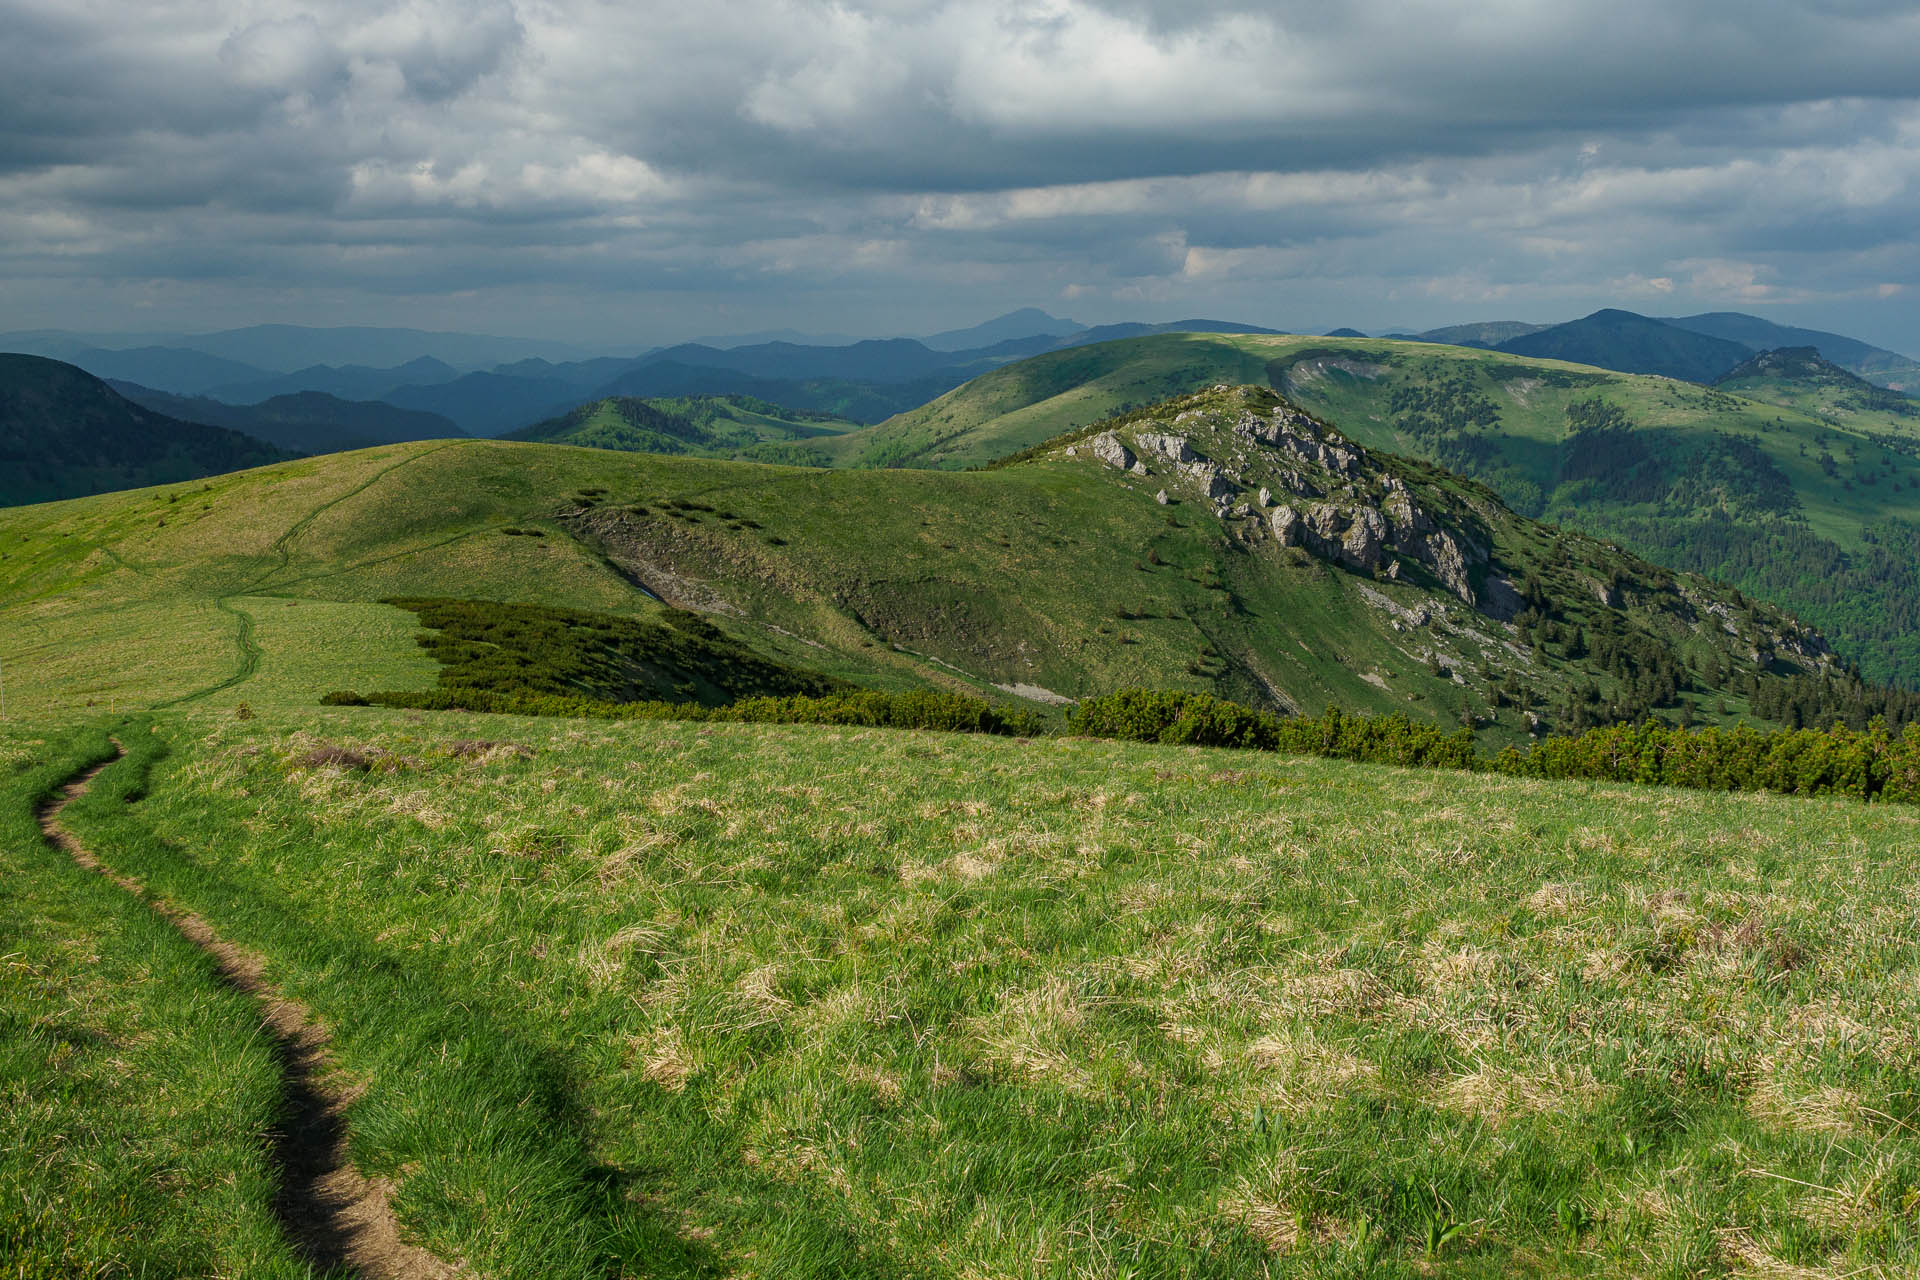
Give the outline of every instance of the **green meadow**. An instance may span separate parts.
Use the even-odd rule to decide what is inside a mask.
[[[1507,641],[1470,623],[1406,633],[1393,610],[1421,607],[1431,592],[1389,583],[1368,587],[1304,553],[1267,545],[1250,551],[1198,504],[1167,507],[1090,459],[1054,459],[988,472],[838,471],[504,442],[430,442],[339,454],[183,485],[0,511],[0,661],[12,714],[37,724],[196,704],[310,705],[329,690],[431,688],[436,667],[418,651],[413,616],[382,600],[444,596],[550,605],[643,620],[661,611],[649,588],[703,613],[737,642],[780,662],[884,689],[933,686],[1025,707],[1131,686],[1186,688],[1265,702],[1278,687],[1309,712],[1333,705],[1456,723],[1468,706],[1509,737],[1523,733],[1522,711],[1493,695],[1508,670],[1522,670],[1543,701],[1598,670],[1545,652],[1521,665]],[[1560,574],[1547,533],[1499,528],[1513,561]],[[1739,691],[1713,689],[1723,705],[1742,706]]]
[[[483,1276],[1906,1276],[1920,1263],[1920,947],[1913,930],[1920,811],[1892,806],[1486,778],[1207,750],[792,726],[613,724],[349,709],[246,713],[209,707],[122,728],[129,749],[68,824],[103,859],[267,958],[269,979],[316,1011],[357,1094],[348,1112],[355,1162],[394,1183],[409,1236]],[[25,833],[22,807],[87,745],[9,743],[8,1018],[9,1143],[0,1162],[14,1275],[73,1274],[120,1232],[162,1210],[199,1225],[142,1242],[155,1271],[274,1275],[256,1156],[270,1111],[241,1015],[172,937]]]

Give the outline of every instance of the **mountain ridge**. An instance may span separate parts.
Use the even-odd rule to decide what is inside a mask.
[[[1608,307],[1576,320],[1495,343],[1493,349],[1517,355],[1560,360],[1623,372],[1649,374],[1708,384],[1750,356],[1751,349],[1742,344],[1679,328],[1630,312]]]

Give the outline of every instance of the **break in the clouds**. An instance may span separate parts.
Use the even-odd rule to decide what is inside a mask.
[[[418,323],[631,342],[782,324],[855,332],[927,331],[1027,304],[1094,321],[1206,314],[1284,326],[1425,324],[1498,317],[1555,319],[1608,303],[1656,312],[1746,309],[1919,350],[1920,6],[1876,0],[1386,0],[1166,3],[1160,0],[738,1],[712,6],[584,0],[147,0],[0,0],[0,327],[144,328],[277,321]]]

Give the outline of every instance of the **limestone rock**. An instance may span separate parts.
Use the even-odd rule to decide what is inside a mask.
[[[1468,571],[1467,559],[1458,542],[1447,531],[1439,531],[1421,539],[1421,549],[1416,554],[1452,593],[1471,605],[1475,599]]]
[[[1109,466],[1123,470],[1131,468],[1136,460],[1134,453],[1119,438],[1116,433],[1109,431],[1096,436],[1091,443],[1091,451],[1094,457]]]
[[[1409,493],[1396,481],[1389,485],[1389,492],[1382,509],[1391,530],[1391,539],[1397,545],[1409,547],[1417,540],[1435,529],[1435,525],[1427,514],[1414,503]]]
[[[1289,452],[1302,459],[1341,476],[1352,476],[1358,473],[1364,454],[1356,445],[1327,441],[1319,424],[1305,414],[1281,407],[1266,419],[1250,412],[1242,414],[1235,424],[1236,432],[1271,447]]]
[[[1323,557],[1336,560],[1354,569],[1372,571],[1380,567],[1386,526],[1379,512],[1369,507],[1344,508],[1332,503],[1320,503],[1308,508],[1304,516],[1302,538],[1307,547]]]
[[[1340,559],[1352,566],[1370,571],[1380,567],[1386,524],[1378,511],[1369,507],[1362,507],[1354,512],[1340,548]]]
[[[1156,493],[1155,500],[1159,505],[1169,505],[1170,499],[1168,492],[1163,488]]]
[[[1283,504],[1274,509],[1270,517],[1270,526],[1277,541],[1283,546],[1290,547],[1300,545],[1303,539],[1302,534],[1303,523],[1300,515],[1292,506]]]
[[[1218,465],[1206,462],[1189,463],[1183,468],[1200,486],[1204,495],[1208,500],[1218,502],[1223,501],[1239,491],[1238,486],[1233,483]]]
[[[1195,452],[1186,438],[1177,435],[1154,433],[1143,433],[1136,438],[1142,447],[1165,458],[1169,461],[1179,464],[1191,463],[1200,460],[1200,456]]]

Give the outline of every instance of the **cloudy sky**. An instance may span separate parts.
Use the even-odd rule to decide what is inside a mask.
[[[1087,322],[1208,316],[1297,328],[1419,326],[1492,318],[1563,319],[1609,304],[1660,315],[1729,308],[1843,331],[1920,355],[1920,4],[1881,0],[1287,0],[852,0],[675,0],[0,0],[0,328],[200,329],[264,321],[414,325],[621,343],[786,326],[864,334],[929,332],[1031,304]]]

